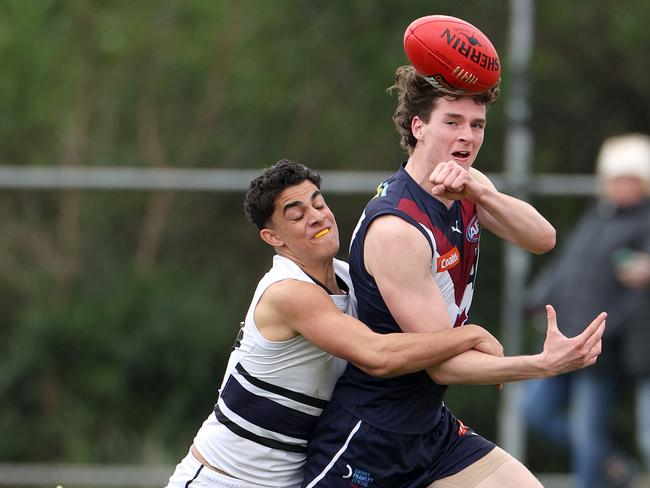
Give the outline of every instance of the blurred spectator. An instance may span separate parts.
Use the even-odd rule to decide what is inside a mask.
[[[542,310],[545,303],[552,303],[562,321],[559,326],[567,336],[579,334],[581,325],[600,310],[608,312],[607,327],[603,341],[603,352],[595,366],[571,374],[530,382],[524,405],[524,417],[531,432],[570,449],[578,488],[620,487],[629,484],[631,469],[612,449],[608,424],[617,401],[622,376],[634,375],[637,397],[637,423],[634,429],[647,469],[650,465],[650,279],[650,137],[638,133],[607,139],[602,145],[597,164],[599,198],[589,207],[560,251],[534,281],[531,288],[530,303],[531,311]]]

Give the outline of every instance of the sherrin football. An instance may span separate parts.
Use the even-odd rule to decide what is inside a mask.
[[[461,94],[466,93],[473,94],[483,92],[495,86],[500,81],[500,61],[496,50],[489,39],[478,29],[464,20],[450,16],[440,15],[432,15],[416,19],[407,28],[404,35],[404,50],[414,69],[436,87],[449,92]]]

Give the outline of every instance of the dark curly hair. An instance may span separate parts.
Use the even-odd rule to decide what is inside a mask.
[[[321,181],[320,175],[301,163],[294,162],[286,159],[282,159],[264,170],[261,175],[252,180],[243,203],[245,212],[250,222],[256,225],[260,230],[265,228],[274,211],[276,198],[285,188],[299,184],[307,179],[320,189]]]
[[[410,65],[398,67],[395,74],[395,83],[386,90],[390,93],[397,92],[398,98],[397,106],[393,116],[393,120],[400,138],[400,146],[410,155],[413,151],[417,141],[411,132],[411,123],[414,117],[418,116],[423,122],[428,122],[431,114],[439,98],[459,99],[460,95],[451,95],[435,88]],[[498,83],[488,91],[471,96],[475,102],[488,107],[496,101],[500,91]]]

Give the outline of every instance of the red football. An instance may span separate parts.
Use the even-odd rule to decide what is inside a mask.
[[[409,60],[418,73],[426,77],[433,85],[454,93],[478,93],[488,90],[500,81],[500,61],[496,50],[489,39],[478,29],[462,19],[443,15],[432,15],[416,19],[407,28],[404,35],[404,50]]]

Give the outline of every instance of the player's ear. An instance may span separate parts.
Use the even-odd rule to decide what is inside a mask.
[[[279,247],[283,245],[283,241],[281,240],[273,229],[267,228],[263,228],[265,229],[260,230],[260,236],[262,240],[273,247]]]
[[[411,122],[411,131],[416,140],[418,140],[418,141],[422,139],[422,131],[424,124],[422,120],[416,115],[417,116],[414,116]]]

